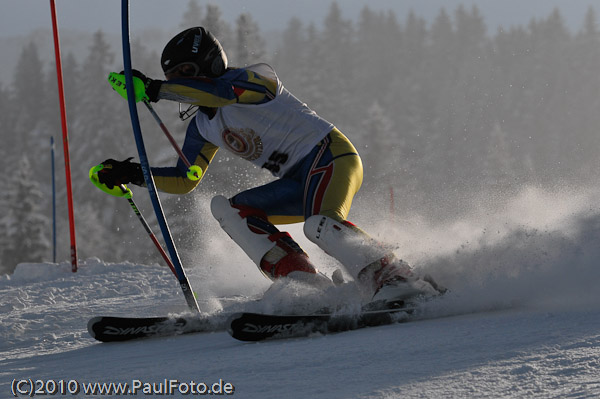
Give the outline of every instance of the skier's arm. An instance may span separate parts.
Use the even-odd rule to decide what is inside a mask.
[[[275,97],[278,83],[276,79],[271,79],[254,72],[242,68],[229,71],[219,78],[195,77],[180,77],[164,81],[147,78],[144,74],[136,70],[133,71],[134,75],[133,80],[134,85],[135,101],[148,101],[155,102],[163,99],[211,108],[215,108],[237,103],[246,104],[261,104],[269,101]],[[127,98],[127,93],[125,87],[125,78],[123,73],[111,72],[108,78],[109,83],[122,97]]]
[[[199,183],[201,179],[196,181],[188,179],[186,174],[189,169],[180,158],[175,167],[152,167],[152,172],[157,189],[161,191],[173,194],[183,194],[191,192]],[[182,150],[188,160],[202,169],[202,175],[203,177],[210,163],[216,154],[218,147],[204,139],[198,132],[195,122],[190,122],[188,128]]]
[[[236,103],[247,104],[261,104],[274,98],[277,87],[277,82],[262,76],[254,72],[242,69],[231,71],[219,78],[206,78],[202,77],[192,78],[177,78],[162,82],[155,100],[163,99],[207,107],[220,107]]]

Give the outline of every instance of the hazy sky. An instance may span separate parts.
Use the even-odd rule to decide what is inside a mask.
[[[525,24],[532,18],[546,17],[554,7],[559,7],[570,26],[580,27],[585,13],[589,5],[594,4],[594,0],[381,0],[337,0],[338,4],[343,11],[345,18],[356,18],[363,7],[367,4],[371,9],[394,10],[401,21],[408,10],[413,9],[418,15],[428,18],[435,16],[443,5],[451,12],[460,2],[466,5],[477,4],[491,29],[499,24],[507,26],[518,24]],[[221,1],[200,1],[201,6],[208,3],[218,4],[226,20],[232,22],[243,12],[250,12],[255,20],[260,23],[263,32],[285,27],[290,18],[294,16],[320,24],[328,11],[331,0],[223,0]],[[64,29],[77,29],[92,32],[100,29],[106,32],[120,32],[120,22],[121,0],[56,0],[59,28]],[[50,2],[41,0],[1,0],[0,5],[0,37],[26,34],[32,30],[39,28],[51,28],[50,11]],[[165,30],[177,30],[183,13],[187,8],[188,0],[130,0],[130,15],[132,32],[143,27],[161,27]]]

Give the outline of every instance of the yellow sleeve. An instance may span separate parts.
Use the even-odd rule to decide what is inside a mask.
[[[186,194],[194,190],[203,178],[208,168],[209,164],[212,160],[217,152],[219,147],[209,142],[205,142],[200,152],[192,163],[198,165],[202,170],[202,175],[200,179],[195,181],[188,179],[185,173],[181,173],[181,169],[186,169],[180,160],[180,167],[164,168],[152,168],[155,184],[158,190],[172,194]]]

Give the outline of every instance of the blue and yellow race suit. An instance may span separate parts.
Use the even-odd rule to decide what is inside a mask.
[[[354,146],[335,126],[321,118],[284,88],[271,67],[265,64],[257,64],[246,68],[230,69],[219,78],[177,78],[162,82],[158,98],[201,106],[201,110],[188,126],[182,150],[189,161],[201,167],[204,174],[219,148],[224,147],[236,155],[270,171],[278,179],[265,185],[241,192],[231,199],[233,204],[244,205],[263,210],[272,224],[296,223],[318,213],[339,221],[346,220],[354,196],[361,186],[363,173],[361,160]],[[170,193],[182,194],[192,191],[199,182],[186,179],[187,166],[180,159],[176,167],[152,167],[157,189]]]

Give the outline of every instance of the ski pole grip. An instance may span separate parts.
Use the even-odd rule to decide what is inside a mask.
[[[202,170],[200,166],[196,165],[191,165],[188,170],[187,173],[187,177],[189,180],[196,181],[200,180],[202,176]]]
[[[108,77],[108,81],[114,90],[124,98],[127,99],[127,92],[125,82],[125,78],[124,74],[120,73],[111,72]],[[147,96],[144,82],[136,76],[132,77],[134,89],[135,102],[144,101],[148,100],[148,96]]]
[[[112,195],[117,197],[132,198],[132,194],[131,190],[124,185],[115,186],[111,189],[107,186],[99,181],[98,174],[104,167],[101,163],[91,168],[89,172],[89,178],[92,183],[101,190],[108,194]]]

